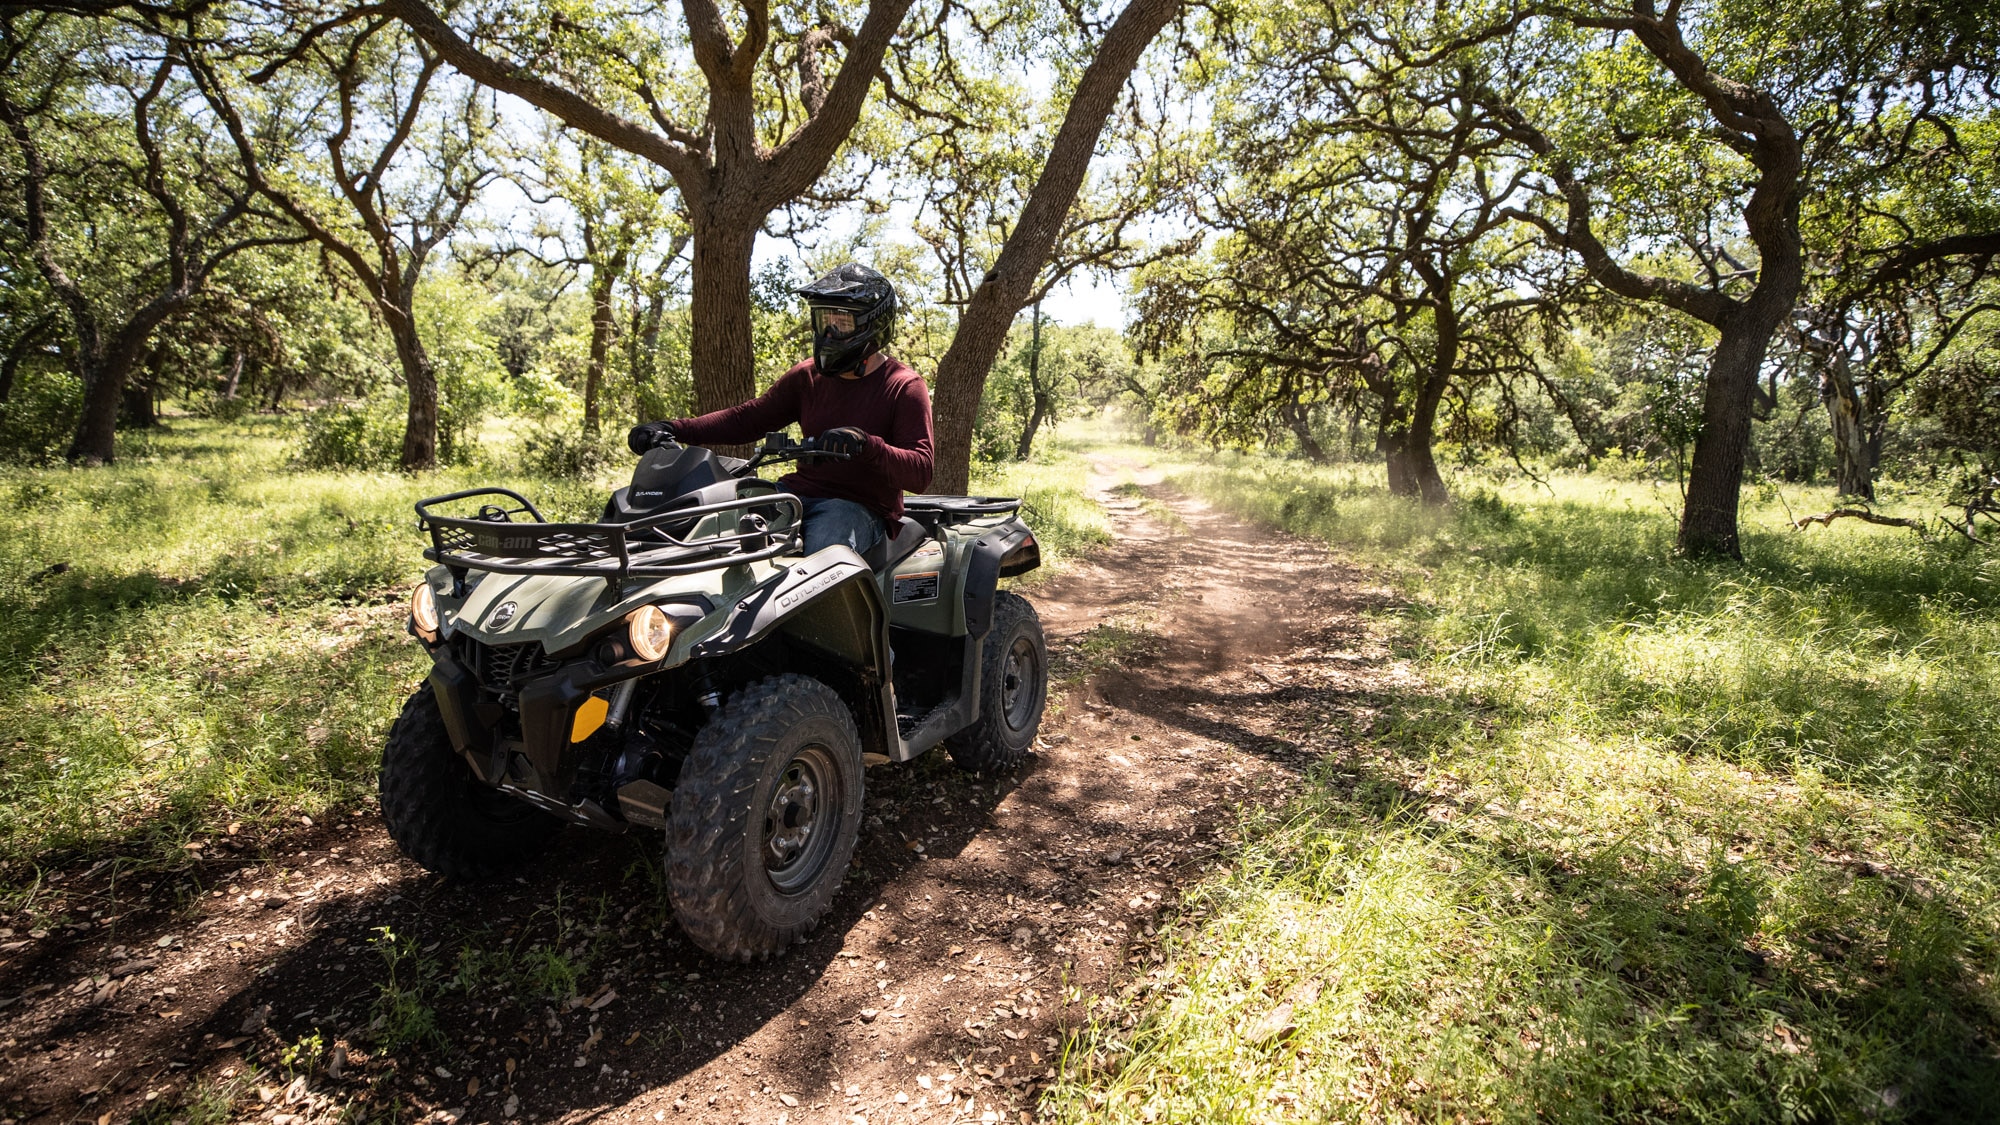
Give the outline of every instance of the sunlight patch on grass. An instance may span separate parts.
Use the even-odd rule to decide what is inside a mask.
[[[1227,457],[1173,464],[1169,484],[1276,526],[1320,538],[1399,585],[1406,600],[1375,623],[1427,671],[1428,686],[1379,699],[1384,714],[1357,750],[1321,766],[1296,802],[1246,823],[1242,851],[1189,898],[1160,968],[1131,997],[1104,1001],[1047,1102],[1068,1120],[1829,1120],[1968,1119],[2000,1101],[2000,779],[2000,569],[1989,556],[1871,528],[1797,534],[1784,521],[1812,497],[1746,493],[1746,564],[1692,564],[1672,556],[1674,524],[1650,486],[1582,477],[1466,490],[1451,510],[1426,510],[1385,494],[1373,472]]]

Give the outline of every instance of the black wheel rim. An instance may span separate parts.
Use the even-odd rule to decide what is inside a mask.
[[[814,743],[799,750],[778,777],[763,817],[763,858],[770,881],[781,894],[805,893],[818,881],[836,839],[842,810],[839,776],[830,750]]]
[[[1008,651],[1004,666],[1001,693],[1002,712],[1010,730],[1020,732],[1032,722],[1041,689],[1041,680],[1038,654],[1030,637],[1018,636]]]

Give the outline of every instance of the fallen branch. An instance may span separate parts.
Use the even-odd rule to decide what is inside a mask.
[[[1872,524],[1907,528],[1916,531],[1921,535],[1926,531],[1925,524],[1921,521],[1900,517],[1885,516],[1866,509],[1838,508],[1819,514],[1802,517],[1792,522],[1795,530],[1803,530],[1809,523],[1827,527],[1837,518],[1856,518]]]

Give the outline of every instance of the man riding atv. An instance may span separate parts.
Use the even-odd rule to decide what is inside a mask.
[[[876,544],[904,516],[903,492],[923,493],[931,481],[933,461],[931,411],[926,384],[913,369],[883,351],[893,340],[899,302],[887,278],[869,267],[849,262],[795,292],[807,301],[813,329],[813,356],[794,365],[763,395],[739,405],[693,418],[639,424],[627,441],[637,455],[669,442],[704,445],[746,443],[795,423],[825,452],[849,458],[806,462],[779,482],[804,502],[804,552],[810,555],[832,544],[845,544],[860,554]]]
[[[523,494],[492,486],[428,497],[415,505],[432,566],[411,593],[409,630],[433,663],[386,740],[379,783],[384,821],[403,853],[441,875],[471,879],[515,874],[549,847],[564,822],[612,832],[664,831],[666,887],[683,930],[704,951],[735,960],[767,956],[805,937],[830,908],[854,855],[862,824],[867,766],[910,761],[942,744],[963,769],[999,773],[1019,767],[1034,744],[1047,696],[1047,651],[1034,607],[999,583],[1039,567],[1040,550],[1013,497],[913,495],[931,476],[931,420],[922,380],[882,352],[895,312],[894,293],[876,272],[848,264],[803,291],[813,308],[815,352],[761,398],[715,415],[638,427],[631,444],[642,451],[629,485],[613,490],[597,522],[552,522]],[[672,440],[740,441],[796,420],[809,437],[767,431],[747,462]],[[782,462],[803,466],[778,484],[756,474]]]

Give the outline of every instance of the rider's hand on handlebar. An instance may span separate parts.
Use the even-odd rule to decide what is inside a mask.
[[[669,423],[664,420],[639,424],[628,433],[628,446],[636,454],[642,455],[659,446],[675,443],[676,439]]]
[[[869,445],[868,435],[854,427],[841,427],[823,432],[817,439],[819,451],[837,456],[852,458],[860,455],[868,449]]]

